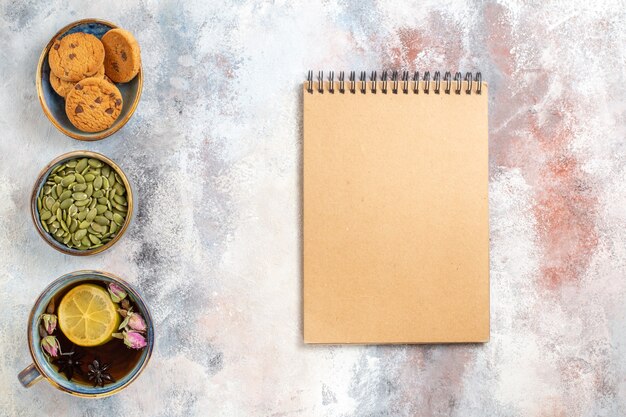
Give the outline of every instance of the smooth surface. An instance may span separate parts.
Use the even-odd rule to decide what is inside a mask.
[[[341,93],[336,81],[334,92],[303,88],[303,310],[304,340],[308,343],[439,343],[484,342],[489,339],[489,271],[487,85],[483,83],[482,94],[476,94],[476,82],[471,89],[473,94],[466,94],[467,82],[461,94],[426,91],[423,84],[416,95],[411,85],[408,93],[393,93],[389,84],[386,94],[380,81],[373,94],[370,82],[364,95],[361,91]]]
[[[3,0],[0,4],[0,132],[0,415],[89,417],[292,416],[614,417],[626,415],[626,139],[624,54],[626,10],[618,1],[505,2],[428,0],[416,2],[300,2],[296,3],[179,1],[107,2],[62,1],[22,2]],[[491,295],[491,341],[483,346],[303,346],[301,319],[301,84],[309,69],[326,71],[405,68],[480,71],[489,87]],[[90,15],[114,22],[134,32],[143,49],[144,91],[135,115],[118,134],[88,146],[120,163],[132,183],[138,210],[124,237],[110,251],[88,258],[68,257],[50,248],[38,235],[28,214],[31,188],[41,167],[58,155],[86,146],[59,133],[43,115],[35,92],[34,69],[42,47],[62,25]],[[121,394],[102,400],[75,399],[42,382],[26,391],[15,377],[31,361],[24,335],[28,314],[37,295],[55,278],[72,270],[105,269],[125,278],[141,292],[152,311],[157,338],[151,362],[139,379]]]

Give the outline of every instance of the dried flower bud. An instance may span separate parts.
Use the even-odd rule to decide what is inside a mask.
[[[47,307],[46,312],[49,314],[54,314],[55,310],[55,302],[54,298],[52,298],[49,303]]]
[[[113,302],[118,303],[124,299],[127,295],[125,291],[122,288],[122,287],[114,283],[110,283],[108,286],[108,290],[110,295]]]
[[[132,329],[140,332],[144,332],[146,329],[146,324],[144,320],[140,315],[136,313],[132,313],[129,320],[128,321],[128,326]]]
[[[53,314],[43,314],[41,317],[44,326],[46,331],[48,334],[52,334],[56,328],[57,322],[57,316]]]
[[[40,338],[44,338],[48,335],[44,326],[40,323],[38,327],[39,334]]]
[[[41,347],[47,354],[53,358],[55,358],[59,355],[60,351],[60,345],[56,337],[51,335],[44,337],[41,341]]]
[[[128,312],[126,311],[128,310],[122,309],[117,309],[117,310],[121,317],[126,317]]]
[[[121,307],[126,310],[129,310],[131,308],[129,300],[125,298],[121,302]]]
[[[130,330],[130,331],[124,332],[124,343],[129,347],[135,349],[140,349],[146,346],[147,344],[146,340],[143,335],[138,332]]]
[[[124,339],[124,334],[122,333],[112,333],[112,335],[110,335],[114,338],[120,339]]]

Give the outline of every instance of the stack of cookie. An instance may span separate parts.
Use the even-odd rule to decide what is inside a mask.
[[[119,28],[110,30],[100,39],[93,35],[80,32],[70,34],[55,42],[49,52],[48,59],[51,70],[50,75],[50,82],[55,92],[66,99],[65,111],[71,123],[78,129],[85,132],[98,132],[110,128],[120,115],[123,107],[122,95],[114,83],[123,83],[131,81],[138,73],[141,65],[140,50],[138,43],[130,32]]]

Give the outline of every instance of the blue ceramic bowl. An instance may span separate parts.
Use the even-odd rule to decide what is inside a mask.
[[[103,397],[115,394],[127,386],[137,378],[149,361],[154,345],[154,330],[153,323],[148,309],[141,297],[131,286],[112,274],[99,271],[84,270],[70,273],[59,278],[50,284],[41,294],[35,303],[28,320],[28,341],[30,352],[34,362],[20,373],[18,377],[20,381],[25,387],[29,387],[43,378],[47,379],[52,385],[61,390],[70,394],[82,397]],[[143,315],[147,328],[146,335],[147,346],[143,348],[141,355],[135,366],[122,378],[114,383],[96,387],[73,381],[69,381],[50,364],[44,355],[40,346],[41,339],[38,328],[40,314],[44,313],[50,301],[57,293],[65,288],[84,282],[95,280],[107,284],[112,282],[121,286],[126,292],[136,307],[136,311]]]
[[[80,32],[88,33],[100,38],[110,29],[117,28],[115,24],[97,19],[84,19],[68,25],[55,34],[43,50],[39,60],[36,77],[37,93],[44,113],[56,128],[65,134],[75,139],[87,141],[93,141],[105,138],[116,132],[126,124],[134,112],[140,100],[143,82],[142,69],[140,68],[138,75],[128,83],[115,83],[120,91],[123,99],[123,106],[121,114],[112,126],[105,130],[93,133],[83,132],[72,125],[65,112],[65,99],[57,94],[52,87],[49,80],[50,76],[50,67],[48,61],[48,53],[54,42],[71,33]]]

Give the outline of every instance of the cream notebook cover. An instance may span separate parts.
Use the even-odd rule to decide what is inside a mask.
[[[388,81],[385,73],[377,82],[365,81],[365,74],[358,80],[326,81],[314,81],[311,72],[303,87],[304,144],[303,149],[303,299],[304,339],[306,343],[360,343],[365,344],[486,342],[489,338],[489,236],[488,213],[488,85],[472,74],[429,78],[404,72],[399,80],[395,74]]]

